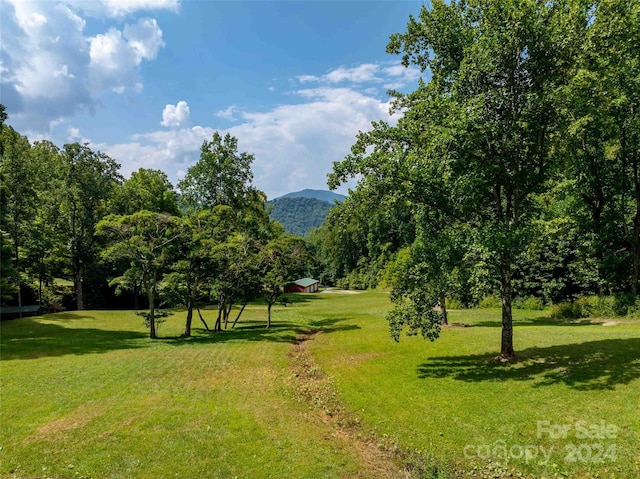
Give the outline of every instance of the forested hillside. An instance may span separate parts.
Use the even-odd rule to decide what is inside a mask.
[[[287,198],[311,198],[320,200],[328,202],[333,205],[335,201],[340,202],[344,201],[345,196],[331,191],[323,190],[305,189],[300,191],[288,193],[276,199]]]
[[[323,224],[326,219],[330,209],[334,206],[334,204],[318,199],[306,197],[289,197],[285,196],[268,202],[272,208],[270,212],[270,217],[279,222],[284,226],[286,232],[300,236],[305,237],[311,229],[316,228]]]

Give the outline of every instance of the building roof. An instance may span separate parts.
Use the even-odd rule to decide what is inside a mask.
[[[310,278],[303,278],[292,282],[295,284],[302,287],[307,287],[319,282],[320,281]]]

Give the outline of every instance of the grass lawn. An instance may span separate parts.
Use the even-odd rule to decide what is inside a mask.
[[[415,336],[392,342],[384,316],[389,307],[387,293],[374,291],[350,295],[332,294],[296,295],[289,307],[274,307],[274,327],[264,330],[265,305],[250,306],[234,331],[206,333],[197,321],[193,339],[179,339],[185,313],[179,312],[160,327],[161,341],[149,340],[141,318],[128,311],[92,311],[70,312],[3,322],[0,326],[0,477],[105,478],[207,477],[216,478],[296,478],[409,477],[405,469],[430,471],[436,465],[449,474],[494,477],[514,472],[537,477],[640,477],[640,321],[603,326],[601,321],[559,322],[545,318],[541,312],[516,311],[515,346],[520,359],[511,365],[492,361],[499,348],[500,314],[497,310],[452,311],[450,319],[471,326],[446,329],[434,344]],[[509,459],[502,462],[496,445],[506,445]],[[566,424],[566,437],[551,436]],[[207,310],[204,317],[212,324],[214,311]],[[582,438],[585,429],[594,437]]]

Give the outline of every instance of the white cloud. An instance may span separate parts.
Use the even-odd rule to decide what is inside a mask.
[[[127,24],[124,28],[124,37],[127,39],[129,47],[135,52],[137,64],[143,60],[151,60],[155,59],[160,48],[164,46],[162,39],[162,31],[159,27],[156,20],[151,18],[142,18],[134,25]]]
[[[175,105],[167,104],[164,109],[162,115],[163,119],[161,125],[168,127],[172,127],[183,126],[189,121],[190,109],[186,101],[180,101]]]
[[[370,92],[375,87],[383,86],[386,90],[391,89],[400,89],[412,83],[415,83],[421,75],[420,70],[414,67],[407,68],[399,63],[388,66],[384,66],[377,64],[367,63],[350,68],[346,68],[342,66],[332,70],[325,74],[320,76],[312,75],[302,75],[295,77],[299,82],[303,84],[315,83],[325,85],[351,84],[356,85],[361,85],[366,87],[365,92]]]
[[[340,83],[345,81],[359,83],[375,81],[380,80],[376,75],[380,68],[377,64],[364,64],[353,68],[348,68],[340,67],[330,72],[323,77],[330,83]]]
[[[67,130],[67,141],[74,143],[76,142],[81,144],[92,143],[90,139],[85,137],[81,134],[79,129],[74,127],[69,127]]]
[[[385,119],[395,121],[388,113],[390,102],[347,88],[323,87],[304,89],[292,93],[303,103],[280,105],[266,111],[241,111],[233,105],[222,111],[234,112],[240,124],[218,132],[224,134],[229,133],[238,138],[239,150],[255,154],[253,168],[255,186],[264,191],[272,198],[293,190],[305,188],[326,188],[326,174],[331,171],[333,161],[341,161],[349,151],[357,133],[371,128],[371,121]],[[198,160],[201,142],[210,140],[214,131],[211,127],[195,126],[190,128],[184,127],[133,135],[130,142],[106,147],[104,151],[122,164],[125,175],[141,167],[162,169],[174,182],[183,177],[188,168]]]
[[[106,92],[140,91],[143,87],[140,69],[141,62],[154,60],[163,46],[162,31],[154,18],[142,18],[118,28],[112,26],[92,37],[85,35],[86,20],[79,15],[91,10],[121,16],[141,10],[156,8],[177,9],[177,1],[154,1],[150,0],[91,2],[62,1],[56,2],[38,2],[14,0],[1,0],[0,28],[2,32],[0,52],[2,99],[10,114],[13,124],[23,131],[46,132],[52,120],[70,117],[79,112],[92,113],[100,104],[102,95]]]
[[[139,91],[142,87],[137,66],[144,60],[151,60],[156,58],[158,51],[164,44],[162,40],[162,33],[155,19],[143,18],[136,23],[125,25],[123,32],[112,27],[104,34],[99,34],[89,39],[90,47],[89,79],[93,89],[100,91],[109,89],[118,93],[123,93],[128,87]]]
[[[76,1],[75,0],[70,2],[84,13],[91,16],[97,17],[122,18],[126,16],[139,11],[158,10],[162,10],[179,11],[179,0],[116,0],[88,1],[84,0]]]
[[[231,121],[235,121],[236,119],[236,114],[239,110],[237,106],[235,105],[231,105],[224,110],[220,110],[215,113],[215,116]],[[274,90],[269,90],[272,91]]]

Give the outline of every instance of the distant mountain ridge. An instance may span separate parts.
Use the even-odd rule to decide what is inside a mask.
[[[333,205],[334,200],[341,202],[346,198],[345,196],[331,191],[325,190],[304,189],[300,191],[288,193],[282,196],[274,199],[277,200],[283,198],[300,198],[300,197],[317,199],[328,202]]]
[[[301,191],[289,193],[267,202],[272,208],[270,214],[271,218],[280,222],[284,227],[286,232],[299,236],[305,237],[311,229],[319,227],[325,221],[330,209],[335,205],[334,200],[340,202],[344,200],[345,196],[324,190],[316,190],[306,189]]]

